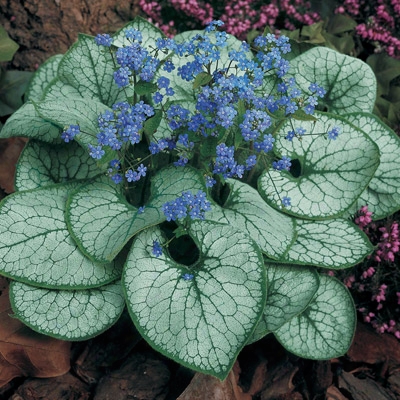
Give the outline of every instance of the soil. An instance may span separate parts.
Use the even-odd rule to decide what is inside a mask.
[[[346,355],[338,359],[322,361],[305,360],[287,353],[271,335],[256,343],[244,348],[228,378],[223,382],[211,377],[191,371],[160,355],[139,338],[128,316],[124,316],[115,326],[103,334],[89,341],[72,344],[70,355],[70,370],[58,377],[33,378],[34,374],[16,377],[0,387],[0,399],[25,400],[109,400],[135,399],[142,400],[271,400],[300,399],[361,400],[400,399],[400,343],[391,335],[379,335],[363,324],[359,324],[353,345]],[[20,47],[14,58],[6,67],[28,71],[35,70],[41,63],[54,54],[64,53],[77,38],[78,32],[94,35],[101,32],[114,32],[138,14],[137,1],[103,0],[99,1],[81,0],[0,0],[0,21],[10,36]],[[0,142],[1,157],[17,157],[24,143],[18,138]],[[3,184],[6,193],[12,192],[12,179],[8,178],[8,187]],[[7,158],[6,167],[12,177],[12,162]],[[0,378],[4,371],[4,363],[0,358]]]
[[[232,371],[224,382],[212,377],[191,371],[160,355],[139,338],[128,316],[124,315],[118,323],[107,332],[89,341],[73,344],[71,350],[71,369],[61,376],[48,378],[15,378],[0,389],[0,398],[14,400],[149,400],[323,400],[394,400],[400,398],[400,343],[391,335],[379,335],[363,324],[358,326],[353,346],[345,356],[337,359],[322,361],[305,360],[287,353],[271,335],[252,345],[245,347],[239,356]]]
[[[28,71],[34,70],[49,57],[56,54],[64,54],[67,50],[77,39],[79,32],[94,35],[101,33],[112,33],[134,18],[138,13],[137,1],[103,0],[99,1],[83,0],[70,0],[66,1],[60,0],[0,0],[0,23],[6,30],[11,38],[21,46],[8,67]]]

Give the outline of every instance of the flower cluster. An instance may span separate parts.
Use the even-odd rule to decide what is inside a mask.
[[[118,48],[115,55],[116,61],[120,67],[114,72],[114,79],[119,87],[123,87],[128,86],[131,82],[131,78],[135,82],[135,77],[139,77],[143,81],[148,82],[152,80],[159,64],[158,58],[152,56],[146,48],[141,45],[142,40],[142,36],[141,32],[135,29],[130,29],[126,31],[126,38],[130,41],[129,45]],[[111,37],[100,33],[95,39],[97,44],[103,46],[110,47],[112,43]]]
[[[125,176],[128,182],[132,182],[140,180],[140,178],[146,176],[147,167],[146,167],[142,164],[140,164],[137,168],[137,170],[135,171],[131,169],[128,169],[125,174]]]
[[[372,222],[372,212],[368,211],[368,206],[362,206],[355,218],[355,223],[362,229],[372,238],[374,242],[378,242],[376,250],[373,259],[379,263],[385,261],[390,262],[394,262],[395,255],[400,251],[400,240],[398,223],[396,220],[387,226]]]
[[[98,118],[99,133],[97,135],[97,145],[88,144],[90,156],[96,159],[101,159],[105,154],[105,148],[118,151],[125,152],[128,146],[136,144],[140,142],[144,122],[154,114],[154,108],[140,100],[137,104],[131,105],[126,102],[121,102],[114,104],[112,111],[108,110],[101,114]],[[107,173],[115,183],[121,183],[123,179],[123,173],[128,182],[136,181],[146,174],[147,167],[142,164],[138,166],[136,171],[129,168],[121,174],[121,162],[117,159],[113,159],[110,163],[110,167]],[[72,140],[80,131],[79,125],[71,125],[64,131],[61,136],[66,143]]]
[[[95,39],[95,43],[99,46],[111,47],[113,40],[109,34],[98,34]]]
[[[148,96],[133,96],[133,103],[118,102],[98,117],[97,143],[88,144],[90,156],[99,160],[110,150],[118,155],[110,163],[107,173],[115,183],[134,183],[146,175],[148,166],[142,162],[161,153],[170,154],[175,157],[174,166],[181,167],[195,161],[205,167],[205,182],[207,187],[213,187],[220,179],[233,178],[244,178],[256,165],[259,160],[277,170],[290,170],[291,159],[283,154],[281,161],[272,161],[272,152],[275,140],[273,133],[278,121],[273,114],[278,112],[288,118],[301,109],[308,114],[313,114],[319,99],[327,92],[315,82],[310,85],[308,95],[297,88],[295,77],[286,77],[290,64],[283,56],[291,51],[287,36],[278,37],[269,33],[255,38],[255,58],[248,44],[243,42],[240,48],[228,51],[229,62],[225,68],[217,68],[223,50],[227,45],[228,35],[216,29],[224,24],[220,21],[212,21],[203,33],[197,34],[185,42],[179,43],[171,39],[157,39],[151,51],[142,46],[142,33],[135,29],[126,29],[125,34],[128,42],[126,46],[115,48],[109,35],[98,35],[95,39],[97,45],[103,46],[111,52],[119,67],[114,75],[115,83],[120,87],[149,82]],[[135,156],[135,146],[142,142],[146,122],[157,114],[164,118],[171,133],[162,137],[146,136],[148,144],[148,156]],[[169,75],[173,71],[187,82],[193,82],[195,108],[190,110],[174,100],[175,93]],[[201,218],[206,208],[199,208],[194,204],[182,203],[183,197],[174,205],[164,206],[168,220],[182,219],[190,206],[190,216]],[[263,87],[265,76],[276,77],[276,95],[266,95]],[[70,125],[61,135],[67,143],[80,132],[80,126]],[[290,141],[307,133],[303,127],[297,127],[288,133],[286,139]],[[158,59],[160,54],[164,57],[171,52],[185,60],[177,69],[170,58]],[[328,138],[335,139],[339,133],[339,126],[327,132]],[[290,198],[286,197],[281,201],[287,208],[291,203]],[[231,144],[230,135],[235,137],[235,145]],[[157,68],[163,74],[154,75]],[[152,101],[153,105],[147,104],[145,100]],[[230,139],[229,145],[223,138]],[[210,148],[205,153],[203,147]],[[210,147],[213,142],[214,150]]]
[[[368,206],[362,206],[360,210],[358,212],[355,218],[355,223],[362,229],[366,228],[372,221],[372,212],[368,211]]]
[[[251,110],[247,110],[244,117],[244,121],[240,125],[242,135],[245,141],[256,140],[266,129],[270,127],[271,123],[271,119],[268,114],[264,111],[255,109]]]
[[[139,0],[139,5],[144,14],[148,17],[149,22],[153,23],[154,25],[158,27],[168,36],[172,36],[177,33],[174,27],[174,21],[172,20],[164,23],[162,13],[162,5],[159,1],[149,0]]]
[[[113,112],[107,111],[98,117],[99,132],[97,136],[98,144],[103,147],[107,146],[114,150],[120,150],[127,142],[133,145],[140,142],[143,125],[146,119],[154,114],[154,110],[151,106],[141,101],[136,104],[132,105],[126,102],[120,102],[113,105]]]
[[[67,143],[74,139],[76,135],[80,133],[80,129],[79,125],[69,125],[62,133],[61,138]]]
[[[164,95],[168,96],[172,96],[174,95],[174,91],[170,86],[170,81],[167,77],[163,76],[162,76],[158,78],[157,83],[158,90],[153,96],[153,100],[155,104],[158,104],[162,102],[164,98]],[[164,94],[160,92],[165,92]]]
[[[195,195],[190,191],[183,192],[181,196],[178,197],[174,200],[164,203],[162,207],[162,210],[167,220],[167,221],[171,221],[182,220],[188,217],[192,220],[199,219],[204,219],[205,212],[210,210],[211,206],[210,202],[206,199],[206,193],[200,190]]]
[[[393,222],[389,229],[385,226],[378,228],[381,233],[381,238],[376,251],[375,257],[375,261],[379,262],[383,261],[387,261],[394,262],[395,256],[399,251],[400,242],[399,231],[397,222]]]
[[[234,146],[229,147],[224,143],[222,143],[217,146],[216,151],[216,159],[213,171],[214,174],[221,174],[225,179],[231,177],[237,177],[242,178],[244,173],[245,169],[244,165],[238,165],[234,158]]]
[[[291,161],[290,157],[284,156],[283,156],[281,160],[275,161],[272,163],[272,167],[276,170],[280,171],[283,170],[289,170],[291,166]]]
[[[307,115],[308,114],[313,114],[316,106],[318,105],[318,98],[323,98],[326,94],[326,90],[322,87],[315,83],[311,83],[309,87],[310,93],[311,91],[311,96],[309,96],[306,102],[307,103],[304,109]]]
[[[157,257],[159,257],[163,254],[162,252],[162,248],[159,242],[160,241],[155,240],[154,242],[153,240],[152,250],[152,254]]]

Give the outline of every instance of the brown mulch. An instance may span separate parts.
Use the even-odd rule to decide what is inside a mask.
[[[191,371],[160,355],[139,338],[128,316],[124,315],[118,323],[108,331],[89,341],[72,344],[70,371],[61,376],[48,378],[15,378],[0,389],[0,398],[14,400],[126,400],[130,399],[145,400],[314,400],[322,399],[337,400],[373,400],[400,399],[400,344],[392,335],[379,335],[364,324],[359,323],[353,345],[347,354],[341,358],[325,361],[305,360],[287,353],[271,335],[243,349],[232,371],[224,382],[212,377]]]

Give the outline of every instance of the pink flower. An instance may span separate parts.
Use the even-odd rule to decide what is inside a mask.
[[[364,279],[370,278],[371,277],[375,274],[375,269],[373,267],[369,267],[366,271],[363,272],[362,277]]]
[[[356,276],[352,275],[348,277],[344,280],[344,285],[345,283],[346,287],[351,288],[353,284],[355,281],[355,277]]]
[[[395,258],[395,254],[399,253],[400,246],[400,242],[398,226],[398,222],[393,222],[390,228],[389,232],[386,227],[382,227],[378,229],[382,233],[381,236],[380,241],[378,245],[378,249],[375,254],[375,260],[379,262],[383,260],[387,261],[394,262]]]
[[[367,225],[371,223],[372,220],[371,215],[372,217],[372,212],[368,211],[368,206],[365,205],[358,211],[357,216],[355,219],[355,223],[362,229],[364,229]]]
[[[376,317],[375,316],[375,314],[371,312],[370,312],[366,315],[364,315],[364,321],[369,323],[370,321],[371,323],[372,318]]]

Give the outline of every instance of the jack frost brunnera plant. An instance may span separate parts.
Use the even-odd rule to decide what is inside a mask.
[[[400,209],[399,138],[372,113],[377,85],[372,71],[365,63],[326,48],[315,48],[295,57],[291,55],[288,39],[267,34],[256,39],[252,47],[217,29],[219,22],[212,22],[205,31],[184,32],[169,40],[152,24],[138,18],[113,35],[81,36],[65,55],[53,57],[39,68],[27,93],[28,102],[10,117],[1,132],[1,137],[24,136],[31,138],[18,161],[15,182],[16,191],[0,204],[0,273],[12,279],[10,297],[15,316],[38,332],[66,340],[83,340],[99,334],[116,322],[126,306],[133,322],[144,339],[158,351],[187,367],[225,379],[242,347],[272,333],[287,350],[307,359],[328,359],[345,353],[352,341],[356,317],[352,298],[344,285],[320,270],[348,268],[358,263],[374,250],[366,235],[350,218],[365,203],[379,220]]]

